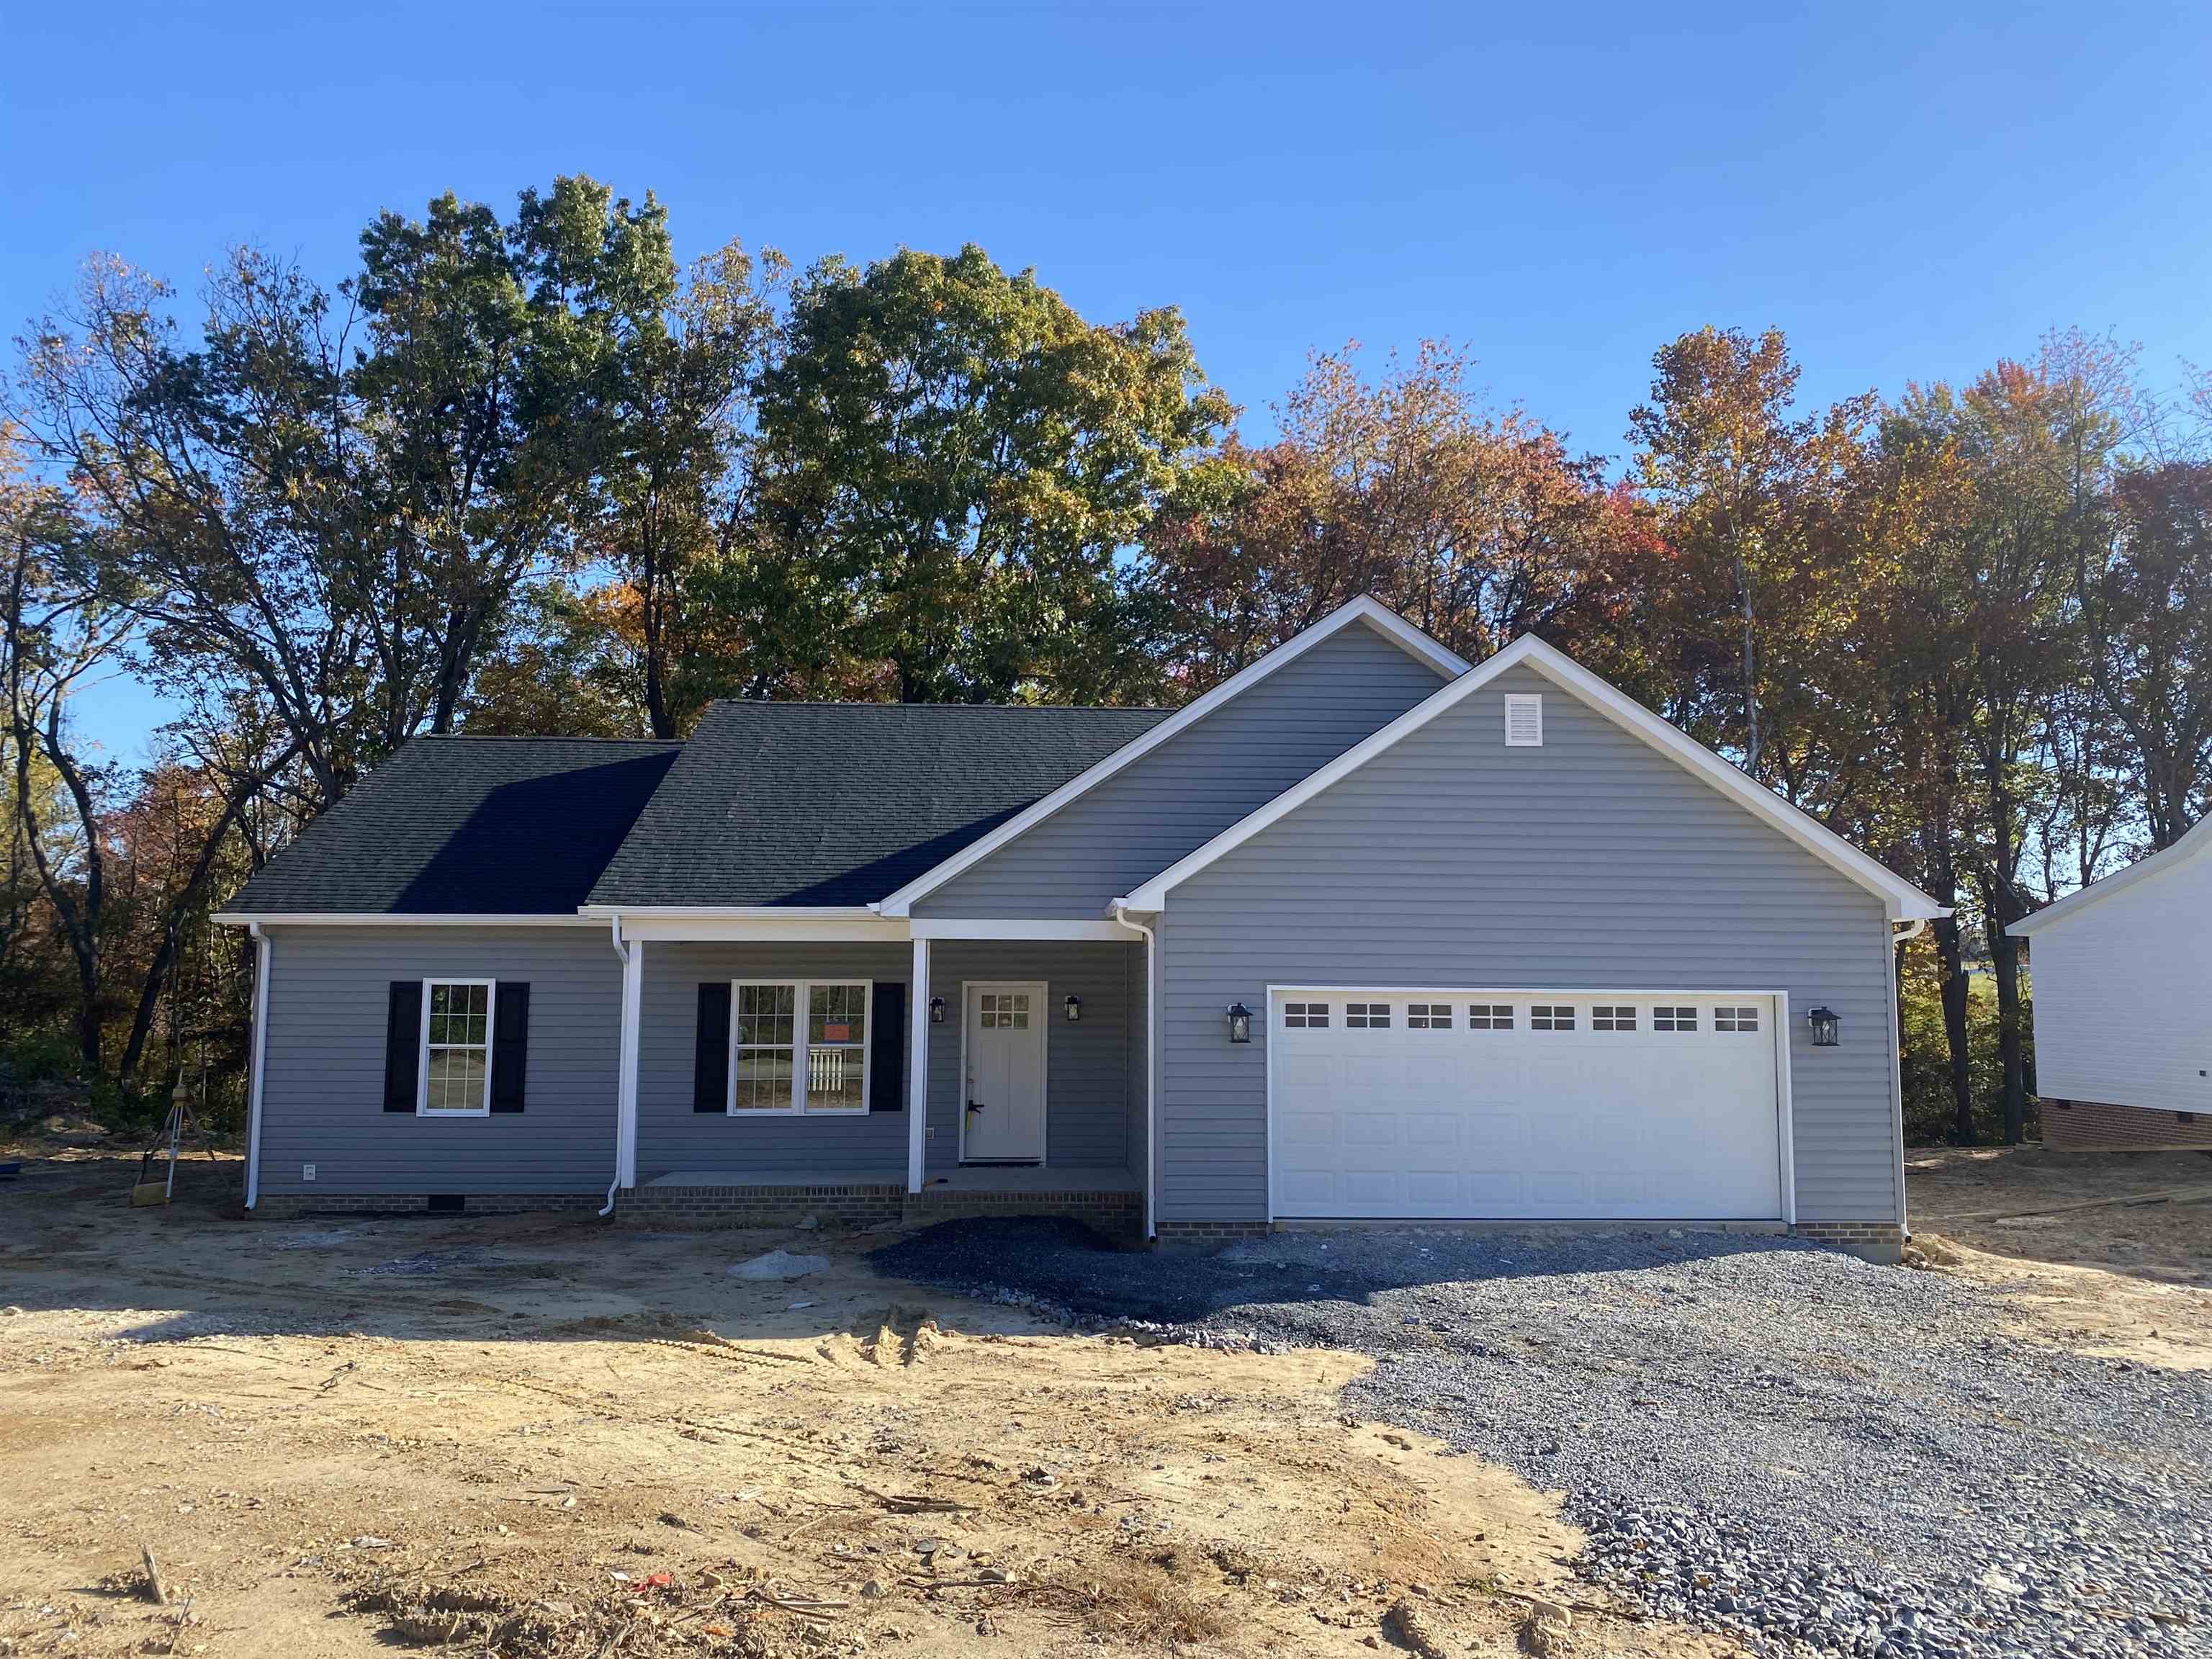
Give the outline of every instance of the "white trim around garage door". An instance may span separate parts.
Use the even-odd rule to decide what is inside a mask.
[[[1797,1218],[1794,1166],[1794,1105],[1790,1053],[1789,996],[1786,991],[1730,988],[1650,988],[1413,985],[1270,983],[1266,987],[1265,1125],[1267,1221],[1272,1226],[1278,1218],[1275,1133],[1275,1061],[1278,1001],[1299,995],[1343,998],[1356,993],[1376,993],[1389,998],[1441,997],[1468,1000],[1511,999],[1519,1003],[1546,994],[1578,1001],[1598,1001],[1611,998],[1655,1001],[1677,998],[1708,1001],[1743,1000],[1765,1002],[1771,1011],[1777,1099],[1778,1172],[1783,1224],[1794,1226]]]

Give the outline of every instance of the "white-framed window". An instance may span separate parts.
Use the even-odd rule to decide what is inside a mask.
[[[1346,1004],[1346,1025],[1349,1028],[1363,1028],[1382,1029],[1391,1025],[1391,1006],[1386,1002],[1350,1002]]]
[[[1448,1003],[1413,1002],[1408,1004],[1406,1022],[1408,1030],[1448,1030],[1453,1027],[1453,1006]]]
[[[1030,997],[1027,992],[995,993],[978,993],[979,1024],[984,1029],[1025,1030],[1029,1028],[1030,1013]]]
[[[867,1109],[870,1056],[867,1034],[873,981],[838,980],[732,981],[729,1114],[865,1114]]]
[[[1512,1005],[1478,1004],[1470,1005],[1468,1024],[1469,1030],[1512,1030],[1514,1026],[1514,1010]]]
[[[1754,1033],[1759,1030],[1759,1011],[1756,1006],[1735,1006],[1723,1005],[1716,1007],[1714,1012],[1714,1030],[1717,1032],[1735,1032]]]
[[[417,1115],[467,1116],[489,1115],[495,982],[495,979],[426,980],[422,984],[422,1043],[417,1094]]]
[[[1540,694],[1506,694],[1504,698],[1504,742],[1506,746],[1543,746],[1543,700]]]
[[[1592,1029],[1597,1031],[1633,1032],[1638,1029],[1637,1009],[1632,1005],[1597,1005],[1593,1007]]]
[[[1530,1028],[1535,1030],[1571,1031],[1576,1030],[1576,1010],[1572,1005],[1551,1005],[1535,1004],[1531,1006]]]
[[[1287,1001],[1285,1005],[1285,1024],[1287,1029],[1325,1029],[1330,1024],[1330,1006],[1326,1001]]]
[[[1653,1028],[1656,1031],[1694,1032],[1698,1029],[1698,1009],[1693,1006],[1662,1006],[1655,1007],[1653,1016]]]

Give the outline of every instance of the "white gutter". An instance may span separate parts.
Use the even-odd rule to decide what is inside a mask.
[[[247,923],[255,953],[255,994],[252,1029],[253,1049],[251,1074],[248,1141],[245,1187],[245,1207],[250,1211],[257,1205],[266,1062],[270,962],[274,943],[264,932],[259,921]]]
[[[630,1073],[629,1058],[630,1031],[628,1025],[626,991],[630,949],[623,941],[620,915],[611,917],[611,943],[623,966],[625,989],[623,1002],[624,1014],[618,1046],[618,1065],[615,1169],[599,1217],[604,1219],[613,1213],[623,1173],[626,1140],[625,1100]]]
[[[1126,902],[1118,898],[1109,903],[1113,921],[1142,936],[1146,942],[1146,1166],[1144,1200],[1144,1231],[1148,1241],[1157,1237],[1154,1210],[1158,1176],[1158,1140],[1156,1087],[1158,1063],[1159,997],[1155,970],[1157,939],[1153,927],[1131,920]]]

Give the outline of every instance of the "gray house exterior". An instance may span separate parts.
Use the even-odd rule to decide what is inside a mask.
[[[686,744],[418,738],[258,875],[225,915],[259,939],[248,1203],[259,1214],[343,1209],[568,1207],[664,1224],[1049,1211],[1167,1242],[1202,1242],[1282,1226],[1390,1221],[1698,1222],[1801,1231],[1893,1255],[1905,1224],[1891,941],[1940,909],[1929,899],[1550,648],[1528,639],[1473,668],[1370,599],[1350,605],[1179,711],[717,704]]]

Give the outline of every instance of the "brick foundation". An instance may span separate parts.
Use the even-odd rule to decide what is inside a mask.
[[[1894,1223],[1822,1222],[1800,1222],[1791,1229],[1794,1236],[1833,1246],[1874,1261],[1893,1265],[1901,1260],[1903,1230]]]
[[[2184,1151],[2212,1150],[2212,1112],[2193,1114],[2112,1103],[2044,1098],[2040,1103],[2043,1145],[2056,1151]]]
[[[422,1194],[263,1194],[248,1214],[254,1219],[283,1220],[309,1215],[380,1215],[426,1213],[429,1208],[429,1195]],[[604,1194],[492,1194],[465,1195],[463,1215],[546,1212],[595,1213],[604,1204]]]
[[[1134,1237],[1142,1231],[1142,1200],[1139,1194],[1075,1191],[1018,1193],[927,1189],[906,1197],[903,1215],[908,1223],[920,1224],[955,1218],[1010,1216],[1056,1216],[1077,1219],[1104,1234]]]
[[[621,1194],[615,1219],[624,1224],[683,1230],[715,1230],[795,1225],[809,1219],[827,1229],[856,1229],[902,1219],[907,1194],[902,1184],[855,1184],[807,1187],[773,1186],[640,1187]]]
[[[1271,1231],[1267,1222],[1209,1222],[1161,1220],[1155,1224],[1156,1244],[1160,1249],[1174,1251],[1200,1251],[1213,1249],[1232,1242],[1263,1237]]]

